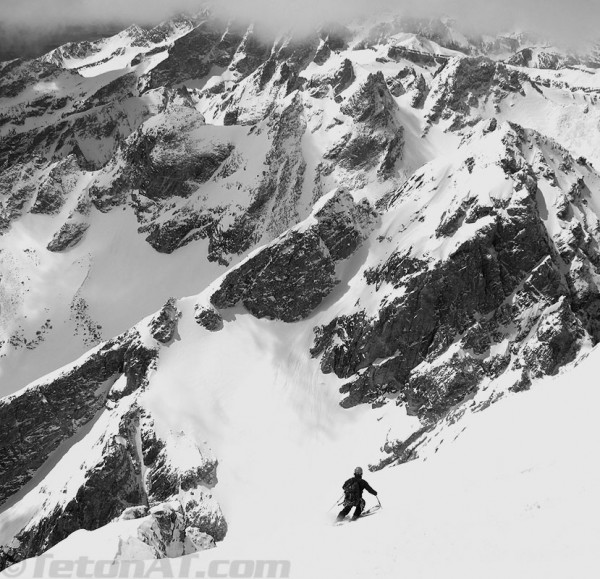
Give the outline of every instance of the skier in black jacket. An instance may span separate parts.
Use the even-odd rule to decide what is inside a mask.
[[[361,467],[357,467],[354,471],[354,477],[350,478],[344,483],[343,488],[345,495],[343,508],[339,513],[337,517],[337,521],[343,520],[348,514],[353,507],[355,507],[354,515],[351,520],[356,520],[361,514],[365,506],[365,502],[362,498],[362,491],[366,490],[372,495],[377,496],[377,492],[362,478],[363,471]]]

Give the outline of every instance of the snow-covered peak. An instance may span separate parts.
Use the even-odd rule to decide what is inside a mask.
[[[596,313],[600,290],[599,253],[600,75],[585,63],[549,65],[540,43],[524,36],[472,37],[448,20],[406,20],[376,16],[348,27],[323,26],[310,35],[267,34],[258,27],[224,22],[203,15],[176,19],[152,28],[133,27],[108,39],[65,46],[38,60],[0,64],[0,387],[0,442],[8,457],[0,465],[2,567],[42,553],[88,552],[97,541],[109,557],[179,557],[213,547],[234,553],[250,536],[265,541],[288,508],[287,536],[320,537],[320,494],[359,463],[385,472],[373,476],[390,495],[404,472],[416,472],[414,485],[445,468],[426,470],[421,462],[395,469],[384,468],[423,458],[434,465],[441,441],[448,445],[485,410],[504,398],[512,409],[526,390],[541,391],[553,375],[570,371],[600,340]],[[290,492],[309,473],[320,482],[290,505]],[[528,48],[533,58],[514,63]]]

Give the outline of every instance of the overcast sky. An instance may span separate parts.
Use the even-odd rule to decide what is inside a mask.
[[[600,14],[600,0],[366,0],[214,0],[213,5],[224,11],[244,19],[259,21],[280,27],[293,24],[307,28],[325,20],[343,20],[389,8],[414,12],[418,3],[420,15],[437,15],[444,13],[457,18],[463,25],[477,30],[496,31],[516,28],[525,29],[569,43],[596,35]],[[66,25],[96,25],[118,21],[125,24],[158,22],[176,12],[197,10],[204,2],[200,0],[0,0],[0,22],[5,31],[25,27],[51,31]]]

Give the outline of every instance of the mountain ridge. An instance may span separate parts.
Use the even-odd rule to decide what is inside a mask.
[[[583,359],[598,343],[600,208],[600,142],[591,120],[600,118],[596,61],[566,55],[558,59],[512,43],[510,58],[491,58],[444,23],[394,21],[357,30],[324,27],[309,37],[265,39],[249,29],[203,16],[197,21],[182,17],[149,30],[134,26],[107,40],[66,45],[35,61],[2,63],[0,90],[0,182],[2,186],[2,273],[9,281],[0,297],[4,331],[0,367],[5,375],[24,361],[47,375],[0,400],[0,441],[7,458],[0,474],[3,502],[25,487],[28,492],[2,513],[0,567],[40,555],[80,530],[110,529],[115,521],[126,521],[130,535],[118,539],[120,557],[175,558],[212,547],[245,527],[232,460],[251,468],[233,449],[253,403],[267,407],[248,444],[270,448],[268,424],[282,437],[286,427],[279,411],[302,431],[304,421],[313,422],[318,436],[332,416],[346,433],[353,416],[379,443],[363,453],[374,471],[427,456],[454,424],[537,385]],[[264,397],[240,390],[243,368],[226,368],[232,355],[265,376],[265,385],[251,375],[246,378]],[[53,352],[60,348],[69,365],[55,371]],[[41,467],[49,472],[35,487],[26,487]],[[506,44],[498,38],[488,50],[497,57]],[[233,429],[225,434],[205,405]],[[287,397],[311,411],[299,417]],[[273,387],[282,376],[286,395]],[[226,457],[222,479],[219,451]]]

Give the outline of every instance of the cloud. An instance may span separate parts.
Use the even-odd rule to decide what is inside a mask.
[[[167,18],[176,13],[184,11],[196,11],[202,3],[196,0],[39,0],[0,0],[0,20],[4,25],[9,24],[19,27],[31,27],[48,28],[87,25],[94,25],[100,23],[125,23],[138,22],[143,24],[157,22]]]
[[[435,16],[446,14],[455,18],[462,27],[476,31],[495,32],[517,28],[529,30],[545,37],[568,43],[573,43],[596,36],[600,10],[600,3],[596,0],[483,0],[421,0],[417,2],[406,0],[213,0],[213,6],[222,14],[280,29],[292,26],[302,29],[312,28],[325,20],[343,22],[353,19],[363,19],[382,11],[389,10],[423,16]],[[107,24],[146,24],[158,22],[178,12],[196,12],[205,2],[198,0],[0,0],[0,22],[5,30],[36,30],[42,33],[72,26],[95,26]]]

